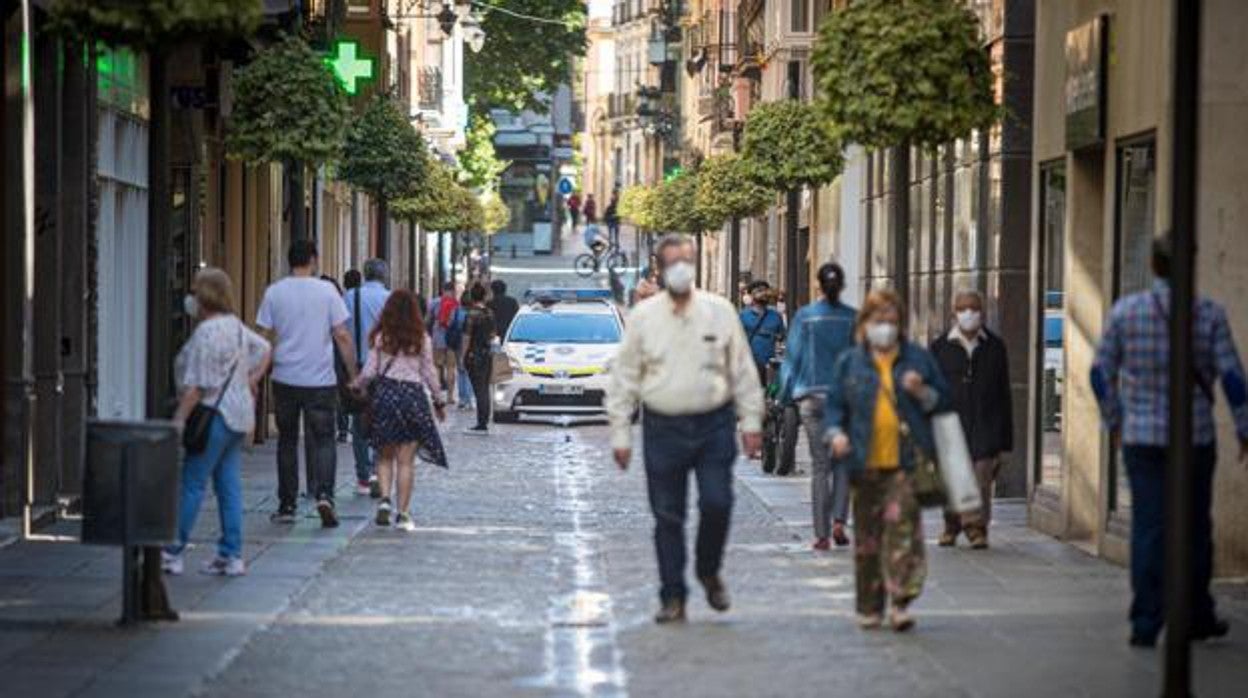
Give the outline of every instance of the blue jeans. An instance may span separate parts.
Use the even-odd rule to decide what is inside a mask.
[[[456,374],[457,381],[456,390],[457,388],[458,401],[460,405],[474,405],[475,398],[471,380],[468,372],[461,363],[457,368]]]
[[[232,431],[226,425],[219,413],[212,419],[206,448],[198,454],[188,454],[184,459],[181,487],[177,544],[169,548],[169,552],[177,554],[185,548],[195,524],[208,480],[212,480],[218,504],[221,534],[218,543],[218,556],[224,558],[238,558],[242,553],[243,507],[241,473],[241,450],[245,434]]]
[[[1155,638],[1164,624],[1164,578],[1165,514],[1167,447],[1124,445],[1121,451],[1131,487],[1131,578],[1133,593],[1130,615],[1133,631],[1139,637]],[[1214,601],[1209,591],[1213,556],[1211,509],[1213,476],[1216,463],[1216,446],[1206,445],[1193,447],[1191,545],[1192,549],[1192,628],[1198,631],[1211,625],[1215,619]]]
[[[351,422],[352,447],[354,455],[357,482],[367,482],[375,472],[375,465],[368,438],[362,432],[362,422],[360,414],[354,414],[350,416]]]
[[[696,544],[696,573],[701,578],[715,575],[719,572],[728,535],[733,502],[732,469],[737,453],[735,438],[736,422],[734,410],[730,406],[702,415],[664,416],[645,409],[643,420],[644,454],[649,500],[656,522],[654,536],[661,583],[660,600],[683,600],[687,594],[684,573],[686,562],[685,533],[689,474],[692,470],[696,475],[700,516]]]

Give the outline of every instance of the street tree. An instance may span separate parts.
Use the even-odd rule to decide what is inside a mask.
[[[652,186],[639,184],[627,187],[621,192],[618,207],[619,214],[622,218],[643,231],[653,231],[658,229],[657,203],[658,186]]]
[[[707,157],[698,169],[695,196],[695,204],[704,220],[716,222],[712,227],[716,227],[730,220],[762,215],[774,200],[774,192],[761,184],[752,176],[747,162],[734,152]]]
[[[488,116],[475,114],[471,116],[466,134],[466,146],[458,155],[462,181],[472,188],[483,191],[497,189],[499,178],[509,165],[509,162],[498,158],[493,140],[497,128]]]
[[[184,39],[209,37],[220,38],[247,35],[255,29],[261,18],[263,0],[52,0],[51,15],[54,23],[60,31],[79,37],[105,41],[110,44],[144,48],[170,44]]]
[[[542,114],[549,109],[544,96],[552,94],[560,84],[568,82],[573,61],[586,52],[586,3],[582,0],[506,0],[496,4],[514,14],[477,5],[484,13],[481,25],[488,38],[479,53],[467,55],[465,60],[466,94],[475,113],[484,114],[495,108],[511,111],[531,110]],[[548,21],[534,21],[534,17]]]
[[[423,184],[429,161],[424,140],[408,121],[404,112],[391,96],[379,93],[373,97],[348,131],[339,172],[341,179],[367,194],[378,203],[379,235],[378,247],[383,257],[388,253],[388,207],[390,203],[415,191]]]

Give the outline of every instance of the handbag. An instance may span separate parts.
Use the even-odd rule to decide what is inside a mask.
[[[369,439],[372,433],[373,413],[373,405],[379,381],[384,378],[398,356],[392,356],[376,379],[370,381],[365,390],[362,398],[356,398],[356,403],[362,406],[358,409],[359,430],[361,439]]]
[[[514,373],[509,356],[504,350],[493,351],[491,357],[491,384],[496,384],[509,381],[514,377]]]
[[[240,354],[235,360],[222,386],[216,399],[210,407],[201,402],[197,403],[186,418],[182,435],[182,444],[187,453],[192,455],[201,453],[206,449],[209,436],[209,430],[214,417],[218,414],[220,405],[231,383],[241,358],[242,346],[242,334],[240,326],[239,334]]]
[[[946,490],[948,510],[957,513],[965,513],[979,511],[983,505],[979,485],[973,470],[970,454],[960,419],[956,412],[949,411],[933,415],[931,420],[936,450],[936,457]]]
[[[910,474],[917,503],[923,508],[944,508],[948,502],[947,492],[938,461],[920,447],[911,435],[909,427],[902,415],[895,396],[892,392],[881,389],[892,404],[898,418],[899,426],[899,448],[901,452],[910,451],[915,467]]]

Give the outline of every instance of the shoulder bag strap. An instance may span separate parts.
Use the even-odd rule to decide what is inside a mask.
[[[765,312],[759,316],[754,326],[749,335],[747,344],[752,345],[753,340],[757,335],[767,317],[767,311],[763,311]]]
[[[239,352],[234,361],[227,376],[213,405],[213,410],[218,410],[229,387],[236,372],[238,366],[242,359],[242,355],[244,350],[242,329],[240,320],[239,332],[238,330],[239,340]]]
[[[1205,396],[1212,405],[1214,401],[1214,395],[1212,387],[1207,382],[1202,374],[1198,371],[1194,363],[1191,366],[1191,376],[1194,382]],[[1159,315],[1168,326],[1168,314],[1160,298],[1156,292],[1150,292],[1149,294]],[[1193,313],[1193,321],[1195,317]]]
[[[362,335],[361,298],[362,284],[354,289],[355,293],[353,301],[354,310],[353,314],[354,334],[357,369],[363,368],[363,362],[361,358],[363,354]]]

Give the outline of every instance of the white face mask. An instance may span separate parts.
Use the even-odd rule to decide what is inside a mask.
[[[896,344],[898,336],[898,327],[896,323],[888,322],[872,322],[866,326],[866,337],[869,343],[873,348],[882,349],[887,349],[892,347]]]
[[[753,297],[749,294],[744,294],[742,300],[743,306],[748,306],[753,305]]]
[[[664,280],[669,291],[678,295],[684,295],[691,290],[696,274],[694,265],[681,259],[664,270]]]
[[[965,309],[956,313],[957,322],[960,329],[965,332],[969,333],[978,331],[982,323],[982,312],[971,309]]]
[[[199,311],[199,305],[196,296],[193,294],[188,294],[184,296],[183,303],[183,309],[186,315],[194,319],[198,317]]]

